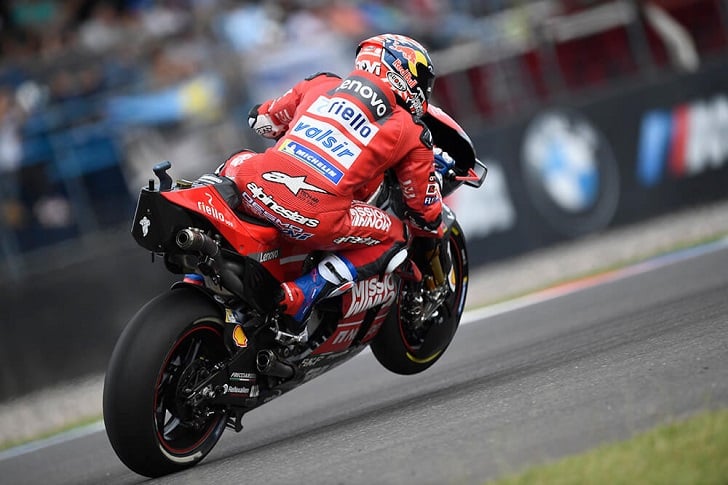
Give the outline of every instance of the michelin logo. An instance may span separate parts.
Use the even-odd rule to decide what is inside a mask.
[[[320,148],[332,158],[346,168],[349,168],[361,153],[361,149],[357,146],[347,137],[338,130],[328,123],[317,120],[307,116],[302,116],[293,128],[290,133],[296,136],[307,140],[313,143]]]
[[[334,166],[315,152],[307,148],[292,140],[284,140],[281,144],[278,150],[303,162],[311,166],[321,173],[335,184],[338,184],[343,176],[343,172]]]
[[[345,130],[353,136],[365,146],[367,146],[371,140],[377,133],[380,129],[375,125],[370,123],[365,113],[355,104],[342,98],[328,98],[321,96],[309,107],[308,112],[334,120],[343,126]]]

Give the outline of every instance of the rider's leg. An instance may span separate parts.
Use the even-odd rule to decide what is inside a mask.
[[[353,264],[345,257],[335,254],[329,254],[311,271],[290,282],[282,283],[283,296],[281,303],[284,307],[284,313],[293,317],[296,322],[301,323],[305,321],[315,301],[331,295],[336,290],[343,291],[352,285],[357,278],[357,271]]]
[[[403,223],[380,209],[358,202],[353,202],[350,206],[334,215],[330,212],[318,215],[322,220],[321,226],[327,230],[319,230],[310,243],[320,248],[331,250],[333,254],[329,255],[310,272],[294,280],[282,283],[283,297],[280,304],[285,308],[284,312],[300,323],[304,322],[315,302],[332,294],[335,290],[352,286],[355,281],[368,278],[374,275],[392,271],[405,260],[407,255]]]

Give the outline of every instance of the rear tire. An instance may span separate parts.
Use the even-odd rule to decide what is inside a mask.
[[[407,324],[401,317],[400,293],[397,301],[371,344],[372,351],[377,360],[387,369],[398,374],[409,375],[421,372],[433,365],[442,355],[454,336],[461,318],[467,293],[468,277],[468,263],[464,237],[459,225],[456,221],[451,228],[449,245],[455,277],[455,291],[448,296],[440,307],[440,320],[432,324],[423,339],[416,338],[408,331]]]
[[[218,408],[209,416],[202,417],[186,404],[181,392],[199,377],[201,368],[223,360],[227,355],[222,334],[223,322],[221,309],[203,293],[193,288],[181,287],[167,292],[150,301],[134,316],[120,336],[111,357],[104,384],[103,405],[105,427],[113,449],[124,464],[137,473],[149,477],[157,477],[185,469],[197,464],[212,450],[225,429],[227,416],[224,410]]]

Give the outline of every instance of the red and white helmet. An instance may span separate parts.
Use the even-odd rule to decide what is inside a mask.
[[[427,112],[427,106],[435,79],[434,67],[427,51],[420,43],[406,36],[394,34],[383,34],[363,40],[359,45],[356,52],[355,67],[372,73],[380,77],[384,81],[389,84],[392,90],[414,116],[420,117]]]

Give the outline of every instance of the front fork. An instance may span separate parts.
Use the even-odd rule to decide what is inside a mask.
[[[449,233],[441,240],[426,241],[426,244],[434,243],[433,247],[425,248],[415,263],[424,270],[421,283],[410,283],[408,288],[404,292],[404,309],[411,323],[419,322],[423,323],[434,317],[446,299],[454,290],[453,269],[449,247]]]

